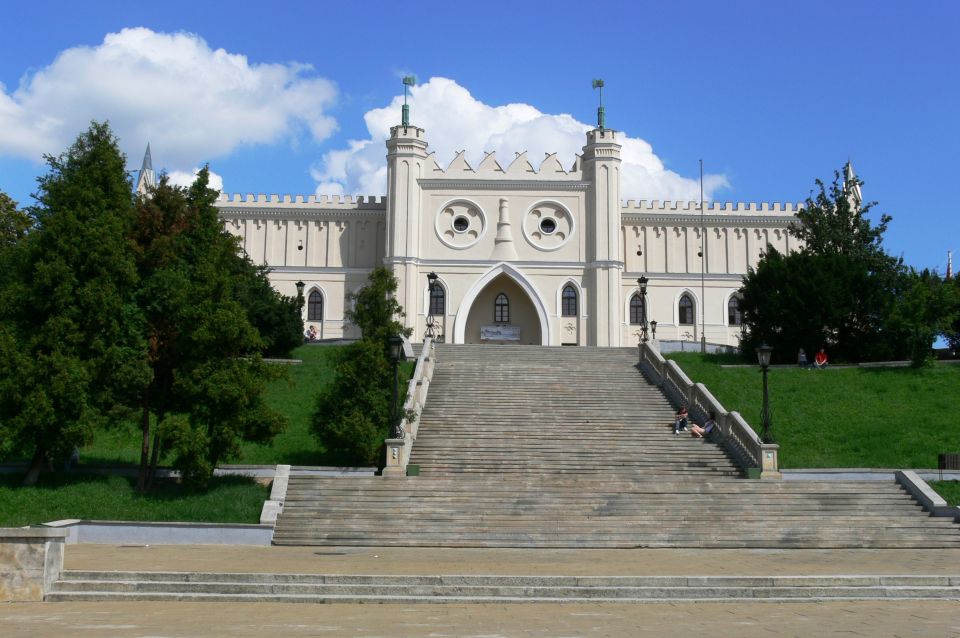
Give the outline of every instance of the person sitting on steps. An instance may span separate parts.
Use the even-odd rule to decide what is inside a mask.
[[[675,418],[674,428],[674,434],[678,435],[681,430],[687,431],[688,419],[688,411],[686,406],[681,406]]]
[[[815,356],[814,360],[814,364],[815,368],[820,369],[827,367],[828,363],[828,359],[824,349],[822,347]]]
[[[716,415],[715,411],[710,411],[708,414],[708,418],[702,427],[696,424],[692,424],[690,429],[692,437],[699,438],[710,438],[714,433],[717,427],[716,420]]]

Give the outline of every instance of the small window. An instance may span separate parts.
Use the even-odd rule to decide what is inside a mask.
[[[694,318],[693,303],[690,297],[686,293],[679,299],[678,310],[678,323],[681,325],[694,325]]]
[[[468,229],[469,225],[469,220],[464,216],[459,216],[454,219],[453,224],[454,229],[458,232],[464,232]]]
[[[645,316],[645,309],[643,300],[639,294],[635,294],[631,297],[630,304],[630,324],[635,325],[640,325],[643,323]]]
[[[428,314],[436,316],[437,315],[441,316],[445,314],[445,292],[442,286],[438,283],[435,283],[430,293],[429,310]]]
[[[556,231],[557,225],[556,221],[554,219],[547,217],[549,218],[545,218],[541,221],[539,226],[542,233],[546,235],[551,235]]]
[[[562,292],[561,316],[577,316],[578,312],[577,305],[577,295],[573,285],[567,285]]]
[[[495,314],[494,323],[509,323],[509,301],[506,295],[502,293],[499,293],[495,300]]]
[[[323,321],[323,299],[321,294],[316,290],[312,290],[308,298],[308,321]]]
[[[740,326],[743,322],[743,317],[742,312],[739,306],[739,298],[733,295],[728,302],[728,325],[733,326]]]

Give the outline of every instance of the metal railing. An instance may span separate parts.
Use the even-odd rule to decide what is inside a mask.
[[[766,471],[777,472],[777,446],[763,444],[757,434],[737,411],[727,411],[722,405],[702,383],[693,383],[674,361],[664,359],[662,355],[649,344],[639,344],[640,370],[652,383],[661,388],[676,408],[684,404],[695,421],[704,422],[708,412],[713,411],[717,415],[716,422],[722,434],[721,443],[740,463],[744,468],[762,468]]]

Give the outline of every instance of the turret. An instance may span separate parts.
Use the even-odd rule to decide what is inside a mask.
[[[418,180],[423,177],[428,145],[425,139],[425,130],[409,124],[409,108],[404,104],[400,125],[390,128],[390,138],[386,141],[387,153],[386,254],[384,263],[392,269],[398,280],[397,298],[405,309],[407,325],[412,327],[416,318],[417,298],[417,271],[414,262],[420,251],[419,240],[421,231],[422,195]],[[405,89],[412,84],[412,78],[404,78]]]
[[[151,155],[150,144],[148,143],[146,149],[141,168],[139,173],[135,191],[138,195],[147,196],[152,189],[156,187],[156,177],[152,165],[152,159]]]
[[[617,140],[617,131],[599,126],[587,133],[587,142],[583,149],[582,164],[584,180],[588,182],[586,201],[586,245],[588,269],[586,279],[595,292],[589,295],[590,315],[595,318],[592,323],[595,333],[590,336],[590,341],[596,346],[619,346],[621,337],[620,282],[623,265],[620,249],[621,216],[620,183],[621,146]],[[598,124],[602,124],[603,112],[598,110]]]

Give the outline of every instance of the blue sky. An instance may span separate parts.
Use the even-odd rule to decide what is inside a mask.
[[[954,191],[960,93],[960,3],[948,0],[924,2],[578,2],[274,2],[61,3],[38,1],[8,7],[0,68],[0,188],[26,204],[42,170],[41,153],[59,153],[91,118],[111,119],[135,170],[147,141],[152,144],[155,168],[184,173],[208,161],[228,192],[300,193],[376,191],[384,128],[400,117],[396,107],[403,73],[414,72],[425,85],[414,90],[413,122],[423,125],[442,165],[458,150],[467,149],[468,159],[495,148],[503,159],[526,143],[532,158],[557,150],[564,165],[570,165],[584,126],[595,121],[596,97],[589,80],[604,77],[607,125],[628,135],[634,177],[625,196],[641,199],[685,198],[695,186],[698,159],[704,159],[711,198],[721,201],[802,201],[818,177],[826,179],[849,158],[865,183],[863,196],[894,217],[885,246],[913,266],[945,269],[946,250],[960,248],[960,208]]]

